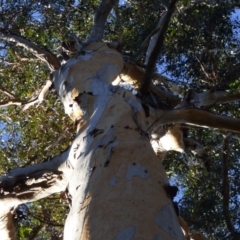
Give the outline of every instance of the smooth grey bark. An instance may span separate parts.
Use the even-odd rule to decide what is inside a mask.
[[[91,33],[89,39],[88,37],[87,43],[96,42],[101,41],[103,37],[105,25],[107,20],[107,18],[114,5],[118,4],[118,1],[120,0],[102,0],[100,5],[95,14],[94,19],[94,25]]]

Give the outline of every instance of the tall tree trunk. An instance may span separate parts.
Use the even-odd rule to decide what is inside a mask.
[[[111,85],[123,69],[123,62],[121,54],[114,49],[109,48],[106,43],[92,43],[74,59],[69,60],[61,69],[54,74],[54,83],[67,112],[72,119],[78,123],[79,131],[70,151],[69,160],[74,169],[72,177],[67,188],[67,192],[71,199],[71,209],[66,222],[64,234],[64,238],[73,240],[86,239],[180,239],[184,238],[171,202],[163,187],[168,181],[164,168],[151,147],[146,131],[152,123],[146,116],[141,104],[132,93],[118,86]]]

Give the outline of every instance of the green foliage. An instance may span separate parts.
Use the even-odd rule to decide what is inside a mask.
[[[233,92],[239,90],[239,41],[236,37],[236,31],[239,31],[239,19],[231,20],[233,8],[229,1],[219,4],[192,4],[190,0],[183,0],[177,2],[177,10],[171,21],[165,40],[164,46],[158,60],[158,64],[164,66],[165,74],[172,77],[176,84],[181,87],[183,94],[189,89],[200,91],[207,89],[229,89]],[[181,213],[193,229],[205,233],[213,239],[231,239],[231,235],[227,229],[222,210],[222,145],[224,132],[219,132],[207,129],[189,130],[189,133],[205,146],[213,171],[208,173],[200,162],[189,152],[182,155],[170,152],[164,163],[169,175],[183,191],[179,204]],[[73,139],[75,130],[72,122],[64,113],[63,108],[54,92],[50,92],[46,101],[38,107],[32,107],[25,111],[16,106],[0,108],[0,171],[2,175],[10,169],[39,163],[52,157],[67,148]],[[33,42],[59,56],[61,51],[61,42],[67,40],[69,33],[76,32],[84,42],[88,38],[93,24],[93,16],[99,4],[98,0],[81,1],[77,6],[74,0],[26,0],[24,1],[2,1],[0,5],[0,28],[25,37]],[[115,7],[108,18],[104,34],[104,41],[119,41],[123,43],[123,53],[131,59],[135,56],[145,38],[155,29],[164,8],[157,0],[132,0]],[[49,71],[47,65],[22,48],[11,43],[0,42],[0,88],[7,90],[17,98],[23,100],[29,99],[37,89],[41,87],[49,76]],[[26,212],[27,218],[18,224],[19,239],[27,239],[38,226],[42,226],[39,233],[40,239],[56,239],[60,238],[68,207],[59,203],[59,194],[26,206]],[[239,232],[240,220],[239,198],[238,194],[240,190],[239,174],[240,145],[238,136],[232,135],[229,147],[230,151],[229,158],[230,204],[229,212],[236,231]],[[213,105],[208,111],[218,114],[240,118],[239,103]],[[10,100],[8,96],[1,90],[0,95],[1,102]],[[140,63],[145,62],[143,53]]]

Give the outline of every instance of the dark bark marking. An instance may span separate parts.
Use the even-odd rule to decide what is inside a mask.
[[[109,165],[110,161],[111,160],[108,160],[104,163],[104,167],[107,167]]]
[[[90,133],[89,131],[89,135],[93,138],[100,134],[104,132],[103,129],[98,129],[97,128],[93,129]]]
[[[80,145],[81,144],[76,144],[78,145],[74,148],[74,152],[76,152]]]
[[[78,157],[77,159],[78,159],[85,153],[81,152]]]

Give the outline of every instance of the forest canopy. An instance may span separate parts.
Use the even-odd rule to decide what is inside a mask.
[[[46,61],[52,56],[38,54],[38,50],[49,52],[62,63],[76,54],[76,49],[72,48],[71,43],[76,42],[80,45],[88,41],[95,23],[93,18],[99,8],[100,0],[54,0],[50,1],[40,0],[32,0],[16,1],[6,0],[0,2],[0,148],[0,172],[2,177],[14,168],[22,168],[45,162],[69,148],[76,134],[76,123],[67,116],[56,92],[52,88],[47,96],[40,99],[39,95],[47,81],[51,81],[50,70],[57,66]],[[199,108],[197,100],[193,103],[187,101],[195,94],[200,98],[206,93],[225,92],[232,96],[232,101],[213,102],[209,105],[200,105],[201,110],[227,117],[239,119],[240,82],[240,36],[240,2],[228,0],[224,1],[212,0],[178,0],[176,4],[169,23],[151,76],[153,82],[160,85],[162,90],[170,93],[174,96],[171,101],[162,102],[161,109],[172,109],[173,102],[178,104],[182,98],[187,102],[187,109]],[[171,183],[180,190],[175,198],[181,215],[193,230],[204,234],[210,239],[239,239],[240,229],[240,177],[240,134],[220,129],[182,124],[182,133],[195,139],[204,147],[204,158],[199,158],[188,149],[183,152],[169,151],[163,163]],[[158,22],[166,11],[170,1],[164,0],[127,0],[125,1],[115,1],[106,22],[102,41],[107,42],[117,42],[124,59],[133,63],[146,70],[146,52],[150,39],[159,29]],[[18,239],[62,239],[64,221],[69,210],[64,194],[58,193],[41,200],[21,205],[16,216]],[[17,40],[18,36],[33,43],[40,48],[30,50]],[[133,84],[130,88],[139,92],[139,86]],[[162,75],[159,80],[156,74]]]

